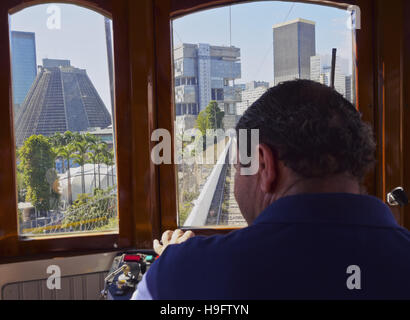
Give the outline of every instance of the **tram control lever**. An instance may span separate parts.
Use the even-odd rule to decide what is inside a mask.
[[[122,252],[118,253],[114,259],[109,274],[105,277],[105,281],[104,289],[101,293],[101,298],[109,300],[128,300],[135,290],[138,283],[147,270],[154,261],[157,256],[152,250],[132,250],[130,251]]]
[[[403,206],[408,204],[408,197],[403,188],[401,187],[397,187],[387,194],[387,201],[390,206],[398,206],[403,207]]]

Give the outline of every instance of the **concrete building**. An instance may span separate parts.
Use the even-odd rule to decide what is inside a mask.
[[[31,32],[11,31],[11,36],[10,40],[11,50],[12,80],[13,100],[14,110],[17,113],[25,99],[27,94],[31,87],[36,77],[37,73],[35,34]]]
[[[243,114],[249,106],[250,106],[258,99],[264,94],[269,87],[269,83],[267,82],[259,81],[261,82],[255,81],[253,81],[246,84],[246,89],[241,92],[241,101],[238,105],[237,111],[238,115],[243,115]]]
[[[319,56],[313,56],[310,58],[311,64],[311,70],[310,79],[317,82],[330,86],[331,78],[331,64],[326,61],[323,57],[318,55]],[[336,57],[335,76],[335,90],[341,94],[346,98],[346,76],[342,70],[341,61],[340,57]]]
[[[345,84],[346,90],[346,96],[345,94],[346,99],[350,101],[351,103],[355,104],[355,91],[353,82],[352,75],[348,75],[347,77],[346,75],[346,86]]]
[[[190,129],[195,123],[196,116],[213,100],[217,101],[221,110],[225,112],[225,118],[231,117],[236,119],[236,105],[240,100],[240,88],[235,86],[235,80],[241,78],[240,49],[235,47],[213,46],[206,44],[191,44],[185,43],[174,49],[175,102],[175,106],[177,119],[177,123],[186,129]]]
[[[315,38],[315,22],[299,18],[299,19],[294,20],[279,24],[273,26],[274,78],[275,86],[281,82],[296,79],[310,79],[310,57],[316,55]]]
[[[71,66],[69,60],[43,59],[43,66],[39,66],[39,72],[26,98],[16,119],[16,142],[18,146],[22,145],[27,138],[35,134],[41,134],[46,136],[50,136],[57,132],[63,133],[68,130],[75,132],[89,131],[90,128],[105,128],[111,125],[111,116],[84,69],[79,69]]]

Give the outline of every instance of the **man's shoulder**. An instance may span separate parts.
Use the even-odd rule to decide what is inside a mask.
[[[246,228],[239,229],[223,235],[201,236],[195,236],[180,244],[173,244],[168,246],[162,254],[160,258],[155,262],[155,268],[156,272],[160,272],[164,270],[173,270],[177,273],[187,273],[191,267],[200,268],[204,266],[204,260],[209,261],[217,261],[228,260],[232,257],[236,256],[248,246],[253,246],[259,240],[258,233],[254,225]],[[189,260],[189,266],[185,263]]]
[[[239,257],[239,252],[243,251],[252,229],[251,227],[233,231],[226,235],[198,236],[189,239],[185,242],[180,244],[169,245],[151,267],[147,275],[147,283],[149,291],[155,299],[172,297],[174,300],[186,296],[193,298],[198,294],[196,287],[206,288],[200,290],[205,291],[212,287],[216,288],[224,281],[217,276],[221,273],[217,270],[225,270],[231,263],[235,263],[236,257]],[[209,291],[208,296],[213,296]],[[180,284],[183,283],[183,291]]]
[[[252,232],[254,228],[250,227],[245,228],[233,231],[227,234],[223,234],[208,236],[196,236],[187,240],[186,242],[180,244],[172,245],[168,246],[164,253],[166,253],[166,256],[171,255],[191,255],[194,253],[200,254],[202,255],[209,250],[212,252],[215,252],[215,250],[226,250],[228,247],[233,246],[243,241],[250,241],[249,237]]]

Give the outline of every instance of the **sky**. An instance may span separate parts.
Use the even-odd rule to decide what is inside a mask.
[[[242,78],[237,83],[245,83],[253,80],[262,81],[273,81],[273,56],[272,25],[299,18],[316,21],[316,54],[330,55],[333,47],[338,48],[338,55],[350,62],[344,72],[349,73],[352,58],[351,33],[346,24],[348,17],[347,11],[324,6],[300,3],[272,1],[261,1],[231,6],[231,32],[232,45],[241,48],[241,58]],[[36,32],[36,44],[37,64],[42,65],[42,58],[69,59],[72,66],[85,69],[110,113],[111,109],[104,23],[104,18],[101,14],[79,6],[64,4],[57,4],[61,13],[61,29],[51,29],[47,28],[47,22],[52,14],[46,10],[53,4],[31,6],[10,16],[10,30]],[[208,43],[212,45],[229,45],[229,6],[202,11],[179,18],[173,21],[173,30],[174,46],[182,42],[191,43]]]
[[[332,48],[338,48],[338,55],[347,60],[344,73],[350,74],[352,57],[352,38],[351,31],[347,27],[348,12],[344,10],[318,5],[288,2],[270,1],[261,1],[231,6],[231,45],[241,48],[241,58],[242,78],[237,83],[245,83],[251,81],[273,81],[273,36],[272,25],[300,18],[316,21],[316,54],[331,55]],[[174,20],[173,25],[173,35],[174,47],[182,42],[187,43],[208,43],[214,45],[222,45],[229,46],[229,6],[194,13]]]

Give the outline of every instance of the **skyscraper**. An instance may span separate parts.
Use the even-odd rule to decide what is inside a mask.
[[[15,108],[15,112],[17,111],[23,102],[37,74],[36,59],[36,55],[35,34],[31,32],[11,31],[11,36],[10,40],[11,48],[12,76],[13,102]]]
[[[64,132],[68,130],[76,132],[88,131],[91,128],[105,128],[111,124],[111,116],[88,76],[85,70],[76,68],[70,65],[70,60],[44,59],[37,76],[24,102],[21,107],[21,111],[16,118],[16,141],[18,146],[22,145],[27,138],[34,134],[41,134],[46,136],[50,136],[57,132]]]
[[[294,20],[279,24],[273,26],[274,62],[274,77],[275,85],[284,81],[296,79],[310,79],[310,57],[316,55],[315,42],[315,22],[299,18],[299,19]]]

